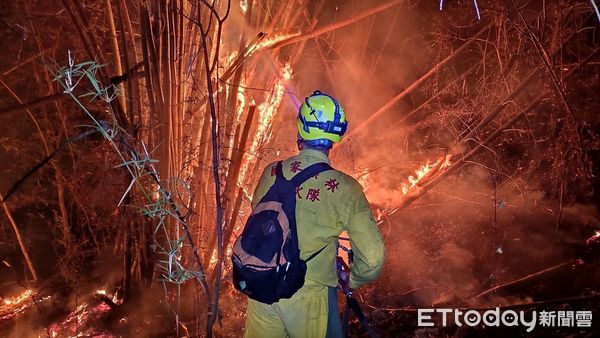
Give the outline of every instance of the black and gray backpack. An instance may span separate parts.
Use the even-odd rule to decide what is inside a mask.
[[[235,288],[241,291],[249,297],[262,303],[271,304],[283,298],[289,298],[303,286],[307,267],[306,263],[322,251],[325,247],[314,253],[306,260],[300,259],[295,213],[296,201],[296,188],[310,178],[324,171],[332,169],[328,163],[317,163],[310,166],[301,171],[290,180],[285,179],[282,170],[282,162],[278,162],[276,166],[276,178],[274,183],[256,206],[246,222],[243,232],[234,244],[232,257],[233,267],[233,280]]]

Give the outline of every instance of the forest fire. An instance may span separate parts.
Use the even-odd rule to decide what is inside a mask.
[[[282,68],[272,91],[264,102],[258,105],[259,118],[255,136],[252,140],[249,149],[244,155],[241,170],[239,177],[238,183],[241,187],[245,185],[250,164],[255,161],[259,148],[270,140],[272,134],[273,120],[284,97],[284,93],[286,86],[286,82],[292,78],[292,69],[290,64],[285,64]]]
[[[2,303],[0,306],[0,320],[8,320],[16,317],[26,311],[26,309],[33,305],[33,297],[35,296],[35,292],[31,289],[27,289],[20,294],[12,297],[3,299]]]
[[[400,193],[406,198],[420,195],[419,194],[422,186],[442,171],[451,165],[451,155],[449,154],[433,163],[428,162],[422,165],[414,171],[414,175],[409,175],[407,181],[401,184]],[[388,218],[397,212],[403,205],[406,199],[402,199],[400,203],[402,206],[386,206],[383,208],[375,208],[375,219],[378,224],[382,224]],[[370,192],[373,194],[378,192]]]
[[[595,245],[600,244],[600,230],[596,230],[594,234],[586,240],[586,244],[587,246],[591,246]]]
[[[272,319],[292,336],[309,336],[288,322],[284,304],[300,310],[299,297],[335,284],[333,261],[338,274],[340,321],[347,337],[461,337],[518,336],[547,337],[600,336],[600,321],[600,100],[600,21],[598,1],[483,1],[328,0],[141,1],[124,0],[50,1],[15,0],[2,4],[0,67],[0,257],[0,337],[238,337],[252,332],[257,314],[247,299],[260,293],[289,292]],[[251,203],[267,164],[292,158],[287,172],[302,173],[309,161],[329,161],[334,171],[307,176],[305,183],[280,189],[258,208]],[[495,311],[538,318],[535,328],[518,325],[467,325],[486,312]],[[240,268],[273,270],[273,287],[248,295],[255,273],[238,279]],[[470,314],[440,325],[441,308]],[[298,273],[293,262],[311,256],[306,274]],[[312,317],[338,319],[332,305]],[[294,322],[306,329],[307,316],[294,314]],[[422,310],[433,310],[430,322],[421,320]],[[297,277],[303,287],[295,293],[289,290]],[[243,254],[260,261],[240,263]],[[261,231],[251,232],[251,222],[258,222]],[[239,238],[244,253],[233,248]]]
[[[403,183],[401,188],[402,194],[407,195],[412,188],[422,183],[422,182],[438,172],[440,170],[442,170],[450,166],[451,162],[451,155],[448,155],[442,158],[431,164],[427,163],[423,165],[414,172],[414,176],[410,175],[407,183]]]

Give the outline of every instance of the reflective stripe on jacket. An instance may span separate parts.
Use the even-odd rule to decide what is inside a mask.
[[[335,287],[337,283],[335,260],[337,253],[337,240],[342,231],[346,231],[351,239],[351,246],[354,253],[354,262],[351,267],[350,287],[355,288],[372,281],[381,273],[385,256],[382,236],[378,229],[368,202],[361,186],[354,178],[337,170],[329,170],[311,178],[296,189],[296,215],[301,258],[306,259],[313,253],[327,245],[325,249],[307,264],[306,284],[315,283]],[[287,180],[311,164],[322,162],[330,163],[328,157],[323,153],[315,150],[305,149],[295,156],[283,161],[283,173]],[[275,171],[276,161],[266,167],[253,194],[252,207],[256,205],[275,181]]]

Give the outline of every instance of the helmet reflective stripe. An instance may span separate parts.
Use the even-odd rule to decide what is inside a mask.
[[[304,102],[301,106],[298,113],[298,133],[299,139],[313,145],[316,143],[321,146],[327,145],[330,147],[335,142],[339,142],[347,129],[347,123],[344,111],[336,99],[327,94],[321,92],[317,90],[309,97],[305,98]],[[329,142],[323,141],[316,141],[319,140],[326,140]]]

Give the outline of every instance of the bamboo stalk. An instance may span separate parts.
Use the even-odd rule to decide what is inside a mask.
[[[120,53],[118,39],[114,19],[111,2],[110,0],[105,0],[105,8],[109,25],[110,33],[110,39],[113,51],[113,58],[115,66],[115,70],[117,74],[123,74],[123,69],[120,57]],[[117,85],[118,91],[122,94],[117,96],[120,103],[121,107],[126,107],[125,94],[124,85],[121,83]]]
[[[183,170],[184,163],[182,159],[186,156],[182,153],[184,150],[184,131],[183,126],[186,106],[184,100],[184,94],[186,86],[186,82],[184,80],[183,60],[187,53],[185,49],[184,40],[187,36],[186,32],[184,29],[184,20],[183,13],[178,10],[178,6],[176,1],[173,1],[173,11],[175,18],[175,22],[174,24],[177,30],[178,43],[176,49],[176,57],[177,63],[173,62],[176,73],[176,89],[175,100],[178,108],[177,117],[177,122],[175,126],[176,134],[178,145],[178,169]],[[179,8],[183,9],[184,0],[179,0]]]
[[[202,43],[204,60],[204,64],[206,71],[206,77],[208,96],[208,101],[210,109],[211,119],[212,157],[212,172],[214,180],[215,190],[216,220],[216,233],[218,249],[217,262],[215,269],[215,281],[213,289],[213,298],[209,308],[209,314],[206,329],[206,334],[209,338],[213,336],[212,328],[217,318],[221,273],[222,273],[223,251],[222,247],[223,239],[222,224],[223,226],[223,211],[221,203],[221,186],[219,174],[219,152],[218,145],[219,135],[217,115],[213,94],[214,92],[213,88],[212,73],[209,66],[209,51],[201,22],[200,30],[203,35]],[[219,53],[215,53],[216,58]]]
[[[58,203],[62,221],[63,231],[63,244],[66,248],[70,247],[72,242],[70,226],[68,209],[66,205],[65,193],[64,188],[64,183],[62,178],[59,173],[58,168],[54,166],[56,186],[57,190]]]
[[[204,166],[208,164],[210,131],[211,119],[209,114],[205,114],[204,120],[198,136],[198,147],[199,149],[197,157],[198,174],[194,177],[198,183],[196,186],[196,193],[198,196],[197,210],[199,223],[199,237],[204,233],[206,229],[208,209],[207,195],[208,193],[207,188],[210,183],[207,172],[204,170]],[[205,255],[204,258],[207,263],[210,258]],[[207,271],[209,268],[207,265]]]
[[[129,217],[125,217],[124,220],[125,225],[123,229],[124,234],[123,239],[123,260],[122,264],[123,276],[122,284],[123,288],[123,302],[127,303],[130,297],[133,276],[134,256],[134,239],[132,235],[135,230],[133,221],[128,221]],[[121,56],[112,9],[111,0],[105,0],[105,7],[107,11],[110,33],[110,39],[113,50],[113,58],[115,65],[115,69],[117,74],[123,73],[121,61]],[[118,90],[120,94],[118,98],[120,106],[124,108],[129,106],[128,115],[130,122],[134,123],[134,113],[131,104],[126,103],[126,93],[122,82],[117,85]],[[122,41],[124,50],[126,50],[125,34],[123,28],[123,22],[122,15],[119,15]],[[134,94],[133,90],[132,77],[127,77],[129,95]],[[129,202],[133,197],[133,191],[126,196],[125,205],[129,204]],[[124,55],[127,69],[129,69],[127,55]],[[120,4],[118,7],[119,14],[122,14]],[[139,251],[140,250],[136,250],[136,257]]]
[[[22,238],[21,233],[6,202],[1,202],[3,208],[12,227],[16,237],[23,256],[26,262],[26,264],[34,280],[37,280],[38,278],[36,271],[32,262],[25,244]],[[0,201],[5,201],[2,195],[0,192]]]
[[[137,83],[136,77],[129,77],[127,80],[127,96],[130,100],[122,102],[123,107],[125,107],[128,117],[131,123],[135,123],[135,113],[137,106],[135,105],[140,103],[138,97],[138,92],[139,88],[133,83]],[[123,58],[126,69],[130,69],[129,54],[127,51],[129,50],[127,42],[127,35],[125,30],[123,0],[118,0],[117,9],[117,14],[119,19],[120,39],[121,45],[124,52]],[[136,57],[135,44],[133,47],[134,63],[137,63]],[[125,92],[121,92],[124,99],[126,98]],[[123,88],[123,85],[119,83],[119,88]],[[138,122],[141,123],[141,118]]]
[[[224,195],[226,201],[233,201],[235,197],[235,192],[238,190],[234,188],[238,186],[239,176],[244,153],[247,146],[248,140],[249,132],[253,123],[256,109],[256,105],[252,105],[249,109],[242,133],[241,134],[238,147],[234,148],[234,156],[232,159],[232,163],[233,167],[231,171],[231,175],[226,186]],[[233,224],[228,222],[225,226],[225,232],[223,244],[226,247],[229,242],[229,237],[232,231]],[[215,251],[217,248],[216,243],[216,239],[213,237],[208,247],[207,254],[208,260],[213,256]],[[229,220],[227,209],[225,209],[225,218]],[[232,209],[232,215],[235,213]]]
[[[83,44],[88,55],[91,60],[97,60],[99,64],[104,64],[106,63],[99,43],[95,35],[89,26],[89,21],[82,4],[78,1],[68,0],[61,0],[82,41]],[[110,106],[119,124],[123,129],[127,130],[129,126],[129,122],[124,114],[124,108],[120,105],[119,101],[111,101]],[[100,67],[98,72],[101,82],[105,83],[109,83],[110,78],[107,73],[105,68]]]
[[[167,173],[167,177],[172,177],[179,171],[177,153],[178,153],[176,128],[178,115],[178,111],[174,97],[176,91],[177,81],[174,77],[176,73],[174,69],[176,57],[175,44],[176,32],[174,26],[174,11],[170,10],[169,6],[173,1],[162,2],[165,21],[165,29],[163,29],[163,38],[165,45],[163,49],[163,57],[161,65],[163,72],[163,82],[165,89],[165,110],[166,134],[164,139],[168,146],[168,153],[165,157],[168,159],[169,169]],[[179,238],[179,228],[175,226],[175,238]]]
[[[231,242],[231,238],[235,229],[236,220],[240,210],[244,195],[243,187],[238,187],[236,201],[228,222],[229,225],[224,235],[225,240],[224,243],[224,249],[226,249]]]
[[[227,110],[230,114],[225,114],[225,135],[231,135],[235,126],[239,127],[240,121],[235,120],[237,104],[237,96],[238,90],[234,85],[239,85],[244,69],[243,64],[241,64],[234,73],[232,83],[233,85],[230,90],[228,95],[226,104]],[[242,55],[246,41],[245,34],[241,34],[239,41],[238,55]],[[236,145],[235,144],[231,147],[229,156],[232,158],[234,155]],[[236,141],[234,133],[234,137],[232,137],[232,141]],[[229,202],[226,196],[225,203]],[[225,206],[225,210],[227,210],[227,206]]]
[[[143,62],[139,62],[138,51],[134,34],[132,24],[127,5],[127,2],[124,0],[119,0],[119,8],[123,17],[123,20],[126,24],[126,29],[129,36],[131,48],[134,51],[131,53],[132,57],[133,64],[138,65],[143,65]],[[131,77],[132,81],[132,85],[133,89],[130,91],[130,95],[133,101],[136,105],[135,109],[138,114],[138,122],[143,126],[142,104],[140,84],[137,77]],[[143,128],[138,135],[141,140],[142,138],[143,134]],[[127,35],[123,34],[124,38]]]

